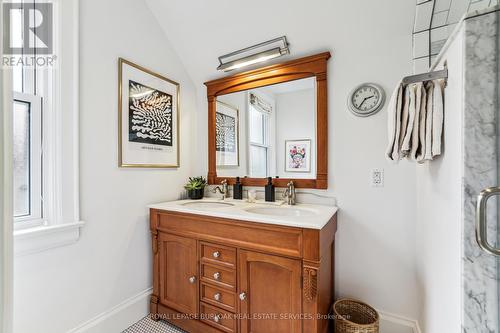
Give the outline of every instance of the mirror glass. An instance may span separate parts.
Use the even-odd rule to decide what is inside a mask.
[[[282,83],[234,93],[218,96],[216,104],[216,153],[217,175],[221,177],[250,177],[255,178],[268,177],[316,179],[316,78],[312,77],[304,79]]]

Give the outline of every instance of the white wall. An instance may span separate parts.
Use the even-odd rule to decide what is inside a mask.
[[[462,195],[463,156],[462,147],[463,138],[462,131],[463,89],[463,59],[464,37],[463,32],[457,35],[440,62],[439,68],[446,60],[449,71],[449,76],[445,96],[446,111],[445,115],[444,132],[445,151],[442,157],[432,162],[417,167],[417,227],[416,232],[418,260],[418,281],[421,293],[421,314],[420,323],[423,332],[428,333],[455,332],[461,331],[461,271]]]
[[[285,93],[275,94],[276,106],[276,174],[283,178],[315,178],[316,172],[316,125],[315,110],[316,108],[315,89],[306,89]],[[297,172],[285,172],[285,165],[286,161],[285,154],[285,140],[301,140],[304,139],[311,139],[310,172],[305,173]]]
[[[15,333],[29,332],[50,333],[65,332],[151,287],[151,247],[146,204],[177,198],[187,177],[193,174],[192,150],[195,144],[192,133],[192,125],[195,121],[195,88],[179,59],[152,14],[142,1],[128,0],[85,0],[80,2],[80,74],[80,142],[81,217],[87,224],[82,230],[82,237],[77,244],[17,258],[15,264]],[[178,170],[124,169],[117,168],[117,57],[123,57],[174,80],[181,84],[181,107],[180,111],[181,129],[181,166]],[[126,326],[139,318],[129,317],[118,323]],[[139,314],[146,314],[146,307]]]
[[[406,161],[394,166],[383,159],[387,140],[386,109],[369,118],[357,118],[351,114],[346,106],[347,95],[352,88],[362,82],[377,82],[390,92],[400,78],[412,72],[411,57],[411,37],[415,3],[410,0],[350,1],[332,1],[316,0],[308,1],[290,0],[239,2],[219,0],[214,3],[200,0],[180,1],[146,0],[180,56],[196,85],[199,104],[197,157],[206,162],[207,111],[206,90],[202,82],[225,75],[216,71],[218,56],[262,41],[286,34],[290,42],[291,54],[288,59],[327,50],[332,52],[328,70],[329,126],[329,193],[337,197],[340,209],[336,248],[336,290],[338,295],[361,298],[378,309],[414,319],[419,317],[419,294],[416,277],[416,247],[415,236],[416,194],[415,165]],[[385,188],[372,188],[368,182],[371,168],[383,168],[385,172]],[[252,22],[257,17],[266,24],[253,24],[250,30],[245,22]],[[206,174],[207,168],[200,162],[196,173]]]

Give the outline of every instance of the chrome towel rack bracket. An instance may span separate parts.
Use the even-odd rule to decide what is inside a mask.
[[[445,83],[447,81],[448,75],[448,70],[446,66],[443,70],[434,71],[426,73],[418,74],[404,77],[401,84],[406,85],[421,82],[440,79],[445,79]]]

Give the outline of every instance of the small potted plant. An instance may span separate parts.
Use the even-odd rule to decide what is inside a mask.
[[[206,179],[201,176],[197,177],[189,177],[188,183],[183,187],[187,190],[188,196],[191,199],[202,199],[204,195],[204,189],[206,185]]]

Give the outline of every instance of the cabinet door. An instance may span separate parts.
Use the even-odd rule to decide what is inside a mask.
[[[196,240],[164,233],[159,233],[159,278],[160,302],[163,304],[183,313],[193,314],[197,313],[198,286],[197,261],[197,251]]]
[[[242,317],[240,321],[240,333],[250,332],[255,333],[282,332],[297,333],[301,331],[301,322],[300,318],[301,308],[301,261],[242,250],[239,254],[239,294],[240,310]]]

